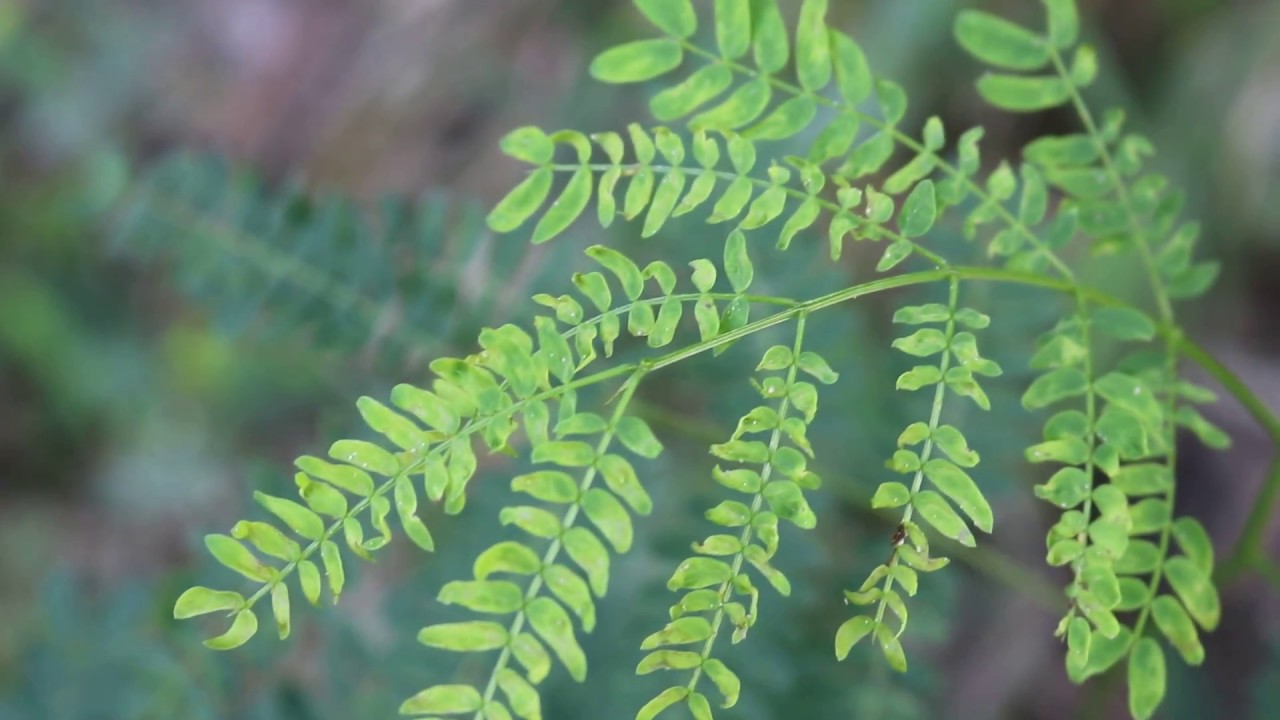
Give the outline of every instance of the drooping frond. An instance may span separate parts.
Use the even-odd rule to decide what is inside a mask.
[[[656,234],[668,220],[710,205],[709,224],[733,224],[726,244],[745,243],[745,233],[782,219],[776,248],[787,250],[797,235],[814,225],[824,211],[830,216],[828,235],[831,258],[839,259],[845,239],[890,241],[878,269],[886,271],[916,253],[933,263],[946,262],[913,240],[929,232],[937,218],[937,200],[933,181],[919,182],[898,209],[892,197],[869,185],[861,190],[804,158],[790,157],[757,173],[758,144],[731,130],[695,131],[689,142],[661,125],[650,131],[634,123],[628,129],[632,158],[627,161],[627,142],[615,132],[600,133],[591,137],[609,162],[593,162],[593,145],[584,134],[570,130],[549,134],[530,126],[510,133],[502,144],[509,155],[536,166],[527,178],[503,199],[489,215],[490,226],[502,232],[514,230],[537,213],[550,195],[554,172],[572,173],[568,183],[537,222],[532,233],[534,243],[549,241],[582,215],[595,195],[600,225],[608,227],[619,213],[627,220],[643,218],[642,237]],[[558,143],[574,148],[577,163],[555,163],[554,158]],[[628,180],[620,206],[618,185],[624,177]],[[685,164],[688,144],[696,164]],[[822,194],[825,188],[835,188],[828,198]]]
[[[791,585],[784,573],[769,562],[778,550],[780,519],[805,530],[816,527],[816,517],[804,497],[804,491],[817,489],[822,480],[806,466],[814,454],[805,434],[817,411],[818,391],[812,383],[798,379],[800,371],[827,385],[839,377],[820,355],[803,349],[805,318],[802,314],[796,323],[796,339],[791,347],[779,345],[768,348],[756,370],[766,374],[752,383],[765,402],[742,417],[728,442],[711,446],[712,455],[732,466],[726,470],[717,465],[711,473],[720,485],[746,496],[750,503],[726,499],[705,514],[712,523],[737,532],[712,535],[692,545],[695,555],[681,562],[667,583],[668,589],[685,593],[670,610],[671,623],[646,638],[641,649],[650,651],[638,664],[639,675],[661,670],[692,671],[687,683],[669,687],[640,709],[636,720],[649,720],[675,703],[685,703],[695,717],[711,717],[710,701],[697,685],[704,674],[723,695],[722,708],[736,705],[742,681],[724,662],[714,657],[715,644],[729,624],[733,644],[742,641],[759,616],[759,593],[744,566],[749,565],[781,595],[790,596]],[[765,433],[768,439],[745,439]],[[668,649],[688,645],[693,649]]]
[[[664,78],[691,63],[698,64],[685,78],[653,95],[649,110],[662,123],[686,118],[690,131],[734,131],[755,142],[791,140],[816,133],[804,154],[806,161],[827,169],[833,184],[843,188],[856,181],[868,184],[876,175],[883,179],[840,207],[851,211],[865,195],[867,204],[860,213],[871,219],[893,209],[892,198],[913,193],[919,184],[933,177],[935,215],[972,197],[976,201],[963,219],[966,237],[976,238],[980,227],[997,220],[999,227],[989,237],[991,255],[1007,256],[1010,268],[1037,271],[1050,267],[1067,278],[1072,274],[1055,252],[1072,234],[1068,227],[1043,236],[1031,229],[1045,217],[1047,197],[1043,181],[1033,170],[1022,174],[1026,186],[1016,207],[1006,207],[1018,195],[1018,175],[1004,162],[984,181],[979,181],[981,127],[965,131],[956,139],[953,161],[944,156],[947,135],[939,117],[928,118],[918,138],[900,128],[907,113],[907,94],[896,82],[875,76],[859,44],[850,36],[826,25],[827,0],[804,0],[794,33],[787,30],[776,0],[729,0],[715,3],[714,23],[719,52],[702,49],[689,39],[697,27],[697,15],[690,0],[669,3],[636,4],[668,38],[630,42],[600,54],[592,64],[592,75],[608,83],[632,83]],[[831,222],[833,257],[838,257],[837,234],[845,219]],[[819,123],[819,107],[835,111],[831,119]],[[898,149],[906,150],[906,159],[896,164],[890,162]],[[792,77],[783,72],[794,66]]]
[[[1136,256],[1147,278],[1167,338],[1160,349],[1129,354],[1110,372],[1098,367],[1099,342],[1128,343],[1153,341],[1158,327],[1145,314],[1131,309],[1093,308],[1080,296],[1075,313],[1043,336],[1031,366],[1043,372],[1023,395],[1023,406],[1034,410],[1074,400],[1083,407],[1057,411],[1045,424],[1044,441],[1027,450],[1028,461],[1062,465],[1035,493],[1065,511],[1047,537],[1049,565],[1070,565],[1074,578],[1068,589],[1070,609],[1057,630],[1068,644],[1067,674],[1078,683],[1128,658],[1129,706],[1134,717],[1148,718],[1163,700],[1166,663],[1159,643],[1143,634],[1149,618],[1188,664],[1199,665],[1204,657],[1195,626],[1212,631],[1220,616],[1219,600],[1212,583],[1213,555],[1204,529],[1192,518],[1173,518],[1177,425],[1186,425],[1210,445],[1221,446],[1226,438],[1187,403],[1212,399],[1212,395],[1179,379],[1172,299],[1201,295],[1217,275],[1217,263],[1191,263],[1196,226],[1177,224],[1182,198],[1167,190],[1167,178],[1144,170],[1144,161],[1154,150],[1145,136],[1123,132],[1124,113],[1112,109],[1098,125],[1079,93],[1095,79],[1097,66],[1094,48],[1077,44],[1078,18],[1071,0],[1046,0],[1047,30],[1041,34],[981,11],[961,12],[954,32],[962,47],[995,70],[978,79],[978,92],[994,106],[1020,113],[1070,104],[1080,117],[1083,133],[1039,138],[1024,148],[1024,178],[1029,171],[1065,196],[1058,213],[1077,226],[1063,235],[1083,234],[1095,252]],[[1161,579],[1167,581],[1174,594],[1161,593]],[[1183,554],[1173,556],[1172,538]],[[1108,480],[1095,485],[1097,472]],[[1116,614],[1137,613],[1127,621]]]
[[[918,573],[929,573],[946,566],[947,558],[930,557],[928,539],[918,523],[911,520],[916,514],[937,533],[970,548],[977,543],[961,513],[980,531],[992,533],[994,517],[987,499],[965,469],[975,467],[979,459],[958,427],[941,423],[943,406],[948,394],[969,398],[982,409],[990,410],[990,403],[977,378],[1001,376],[1000,365],[980,355],[974,331],[989,326],[989,317],[973,309],[959,306],[959,281],[951,281],[948,305],[936,304],[903,307],[895,313],[895,322],[916,326],[942,324],[944,328],[924,327],[894,341],[893,347],[916,358],[938,357],[937,364],[919,365],[902,374],[897,381],[898,389],[911,392],[933,386],[934,397],[928,419],[914,422],[899,435],[898,447],[887,464],[890,469],[912,477],[911,486],[892,480],[880,485],[872,500],[872,507],[887,509],[905,507],[900,525],[892,537],[890,559],[875,568],[856,592],[846,592],[847,601],[857,606],[876,606],[874,615],[858,615],[845,622],[836,633],[835,652],[842,661],[861,639],[872,635],[892,668],[905,672],[906,658],[899,638],[906,629],[908,612],[905,601],[894,588],[895,583],[912,597],[918,590]],[[897,631],[885,620],[886,608],[897,618]],[[934,457],[935,449],[946,457]],[[926,477],[931,488],[923,489]]]

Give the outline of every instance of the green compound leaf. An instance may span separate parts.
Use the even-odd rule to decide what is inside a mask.
[[[594,487],[583,496],[581,506],[587,516],[618,553],[625,553],[631,548],[633,533],[630,517],[622,505],[612,494]]]
[[[416,694],[401,705],[399,712],[405,715],[425,715],[469,713],[479,711],[483,703],[482,697],[476,689],[468,685],[455,684],[431,687]]]
[[[439,624],[422,629],[418,635],[418,641],[425,645],[456,652],[481,652],[495,649],[505,646],[509,640],[506,628],[497,623],[489,621],[470,621],[466,622]]]
[[[591,632],[594,628],[596,620],[596,612],[589,585],[577,574],[563,565],[553,564],[543,568],[542,576],[547,586],[560,601],[580,618],[584,631]]]
[[[1145,637],[1137,641],[1130,655],[1128,666],[1128,698],[1130,711],[1135,720],[1145,720],[1151,717],[1164,698],[1166,687],[1166,671],[1164,655],[1159,645],[1153,638]]]
[[[670,122],[686,116],[718,97],[731,85],[733,77],[732,71],[728,67],[716,64],[703,67],[693,73],[682,82],[658,93],[650,102],[650,111],[659,122]]]
[[[722,561],[710,558],[696,557],[687,559],[679,565],[667,584],[668,590],[687,589],[696,589],[721,584],[728,581],[733,575],[730,566]]]
[[[724,698],[721,708],[730,708],[737,704],[741,690],[741,681],[736,674],[732,671],[722,662],[714,658],[708,658],[703,665],[703,670],[716,686]]]
[[[930,459],[924,466],[924,473],[934,485],[963,511],[973,522],[975,526],[987,533],[992,532],[993,522],[993,515],[991,507],[971,477],[950,461],[939,459]]]
[[[648,39],[629,42],[606,50],[592,61],[589,71],[593,78],[606,83],[617,84],[641,82],[660,76],[678,67],[683,59],[683,50],[679,42],[669,39]]]
[[[713,720],[713,716],[711,710],[709,701],[703,693],[691,692],[687,699],[687,705],[694,720]]]
[[[525,720],[534,720],[541,717],[541,704],[539,696],[534,686],[519,673],[509,668],[503,668],[497,675],[498,685],[507,697],[512,710],[517,716]]]
[[[524,601],[524,591],[514,583],[506,581],[482,581],[451,581],[442,587],[438,595],[439,602],[446,605],[456,604],[476,612],[491,614],[507,614],[518,610]]]
[[[684,686],[668,688],[644,705],[638,712],[635,720],[652,720],[668,708],[686,699],[690,692],[689,688]]]
[[[978,59],[988,64],[1005,69],[1016,70],[1037,70],[1048,64],[1050,57],[1045,39],[1022,27],[997,16],[982,11],[964,10],[958,14],[953,28],[956,39],[963,48]]]
[[[956,464],[963,467],[973,467],[980,461],[977,453],[970,449],[964,436],[958,429],[950,425],[941,425],[933,433],[933,438],[936,445],[941,450]]]
[[[745,233],[735,230],[729,237],[725,247],[724,256],[724,265],[725,273],[735,293],[743,293],[750,285],[754,276],[754,270],[747,250]]]
[[[890,481],[880,484],[871,502],[872,507],[876,509],[901,507],[910,501],[910,490],[902,483]]]
[[[227,591],[214,590],[206,587],[198,586],[187,589],[179,598],[174,605],[173,615],[175,619],[185,619],[215,612],[236,610],[244,606],[245,600],[239,593]]]
[[[860,615],[849,619],[842,624],[837,631],[835,641],[835,653],[838,660],[844,660],[856,644],[872,632],[876,626],[874,621],[870,616]]]
[[[704,641],[712,634],[712,628],[710,623],[705,617],[695,616],[685,616],[672,621],[663,630],[653,633],[644,640],[641,645],[641,650],[649,650],[665,646],[686,644]]]
[[[571,677],[578,682],[582,682],[585,678],[587,666],[585,656],[574,635],[571,619],[563,607],[550,598],[538,597],[531,600],[525,608],[525,613],[533,630],[549,647],[569,672]]]
[[[867,98],[872,92],[872,75],[864,53],[858,44],[851,38],[843,33],[832,31],[831,36],[831,47],[837,84],[841,95],[848,105],[855,106]],[[857,128],[855,124],[848,128],[850,139]]]
[[[549,673],[551,669],[551,657],[543,645],[533,634],[526,632],[520,632],[512,641],[511,646],[512,654],[525,669],[530,681],[536,684],[542,681]]]
[[[776,0],[751,0],[751,21],[753,32],[753,53],[756,64],[766,75],[776,73],[786,65],[790,58],[790,50],[787,29]]]
[[[518,228],[531,216],[535,213],[545,200],[551,188],[553,177],[553,171],[547,168],[542,168],[532,173],[508,193],[488,215],[486,221],[491,230],[500,233],[508,233]]]
[[[890,667],[899,672],[907,672],[907,663],[904,650],[900,642],[887,625],[881,624],[875,628],[876,638],[880,645],[883,654]]]
[[[806,501],[800,488],[794,481],[774,480],[763,487],[763,494],[771,509],[780,518],[791,522],[802,529],[813,529],[816,525],[816,517]]]
[[[584,167],[576,170],[562,194],[556,199],[535,228],[531,242],[536,245],[546,242],[563,232],[586,208],[592,194],[592,172]]]
[[[782,140],[792,137],[808,127],[817,112],[817,105],[813,99],[801,96],[788,100],[779,106],[757,124],[743,132],[743,137],[753,140]]]
[[[715,33],[722,58],[733,60],[746,54],[750,47],[752,32],[749,0],[715,0]]]
[[[1102,308],[1095,311],[1091,318],[1091,325],[1097,330],[1118,340],[1135,340],[1144,341],[1152,339],[1155,334],[1155,325],[1147,316],[1135,310],[1127,308]]]
[[[1087,390],[1088,380],[1080,370],[1070,367],[1059,368],[1037,378],[1028,388],[1021,399],[1024,408],[1031,410],[1045,407],[1065,399],[1081,395]]]
[[[937,216],[937,203],[933,181],[926,179],[915,186],[903,205],[899,218],[900,229],[903,235],[909,238],[920,237],[929,231],[933,226]]]
[[[796,71],[802,87],[810,91],[819,91],[829,83],[832,72],[828,32],[825,20],[828,4],[828,0],[805,0],[801,7],[796,32]]]
[[[912,501],[913,505],[923,519],[942,535],[954,540],[967,547],[976,547],[976,542],[971,532],[960,517],[945,499],[935,491],[923,490],[916,494]]]
[[[1165,561],[1164,568],[1165,577],[1190,614],[1203,629],[1211,631],[1216,628],[1220,619],[1221,611],[1220,600],[1210,578],[1187,556],[1176,556]]]
[[[634,4],[647,19],[664,32],[678,39],[684,39],[694,34],[697,29],[697,18],[691,0],[633,0]]]
[[[1059,48],[1066,48],[1075,43],[1078,35],[1079,20],[1076,5],[1076,0],[1041,0],[1046,7],[1048,18],[1049,36],[1054,45]]]
[[[1059,469],[1046,484],[1035,486],[1034,490],[1036,497],[1047,501],[1065,510],[1078,506],[1090,495],[1091,487],[1090,480],[1083,470],[1073,467]]]
[[[236,613],[232,624],[226,632],[219,636],[205,640],[203,645],[214,650],[230,650],[241,646],[256,634],[258,627],[258,621],[256,615],[249,609],[245,609]]]
[[[772,95],[772,88],[763,78],[740,85],[725,101],[715,107],[696,115],[689,125],[693,130],[734,130],[750,123],[759,117],[767,107]],[[740,168],[736,168],[741,173],[746,171]]]
[[[606,593],[609,580],[609,554],[602,542],[590,531],[583,527],[573,527],[566,531],[562,538],[563,547],[570,557],[586,574],[590,587],[597,597],[603,597]]]
[[[702,658],[701,654],[690,651],[672,650],[657,650],[644,657],[637,666],[636,674],[641,675],[651,673],[658,670],[676,670],[691,669],[701,664]]]
[[[892,269],[908,258],[914,250],[914,246],[909,242],[899,242],[890,243],[886,249],[884,254],[876,267],[877,272],[885,272]]]
[[[216,560],[226,567],[239,573],[249,579],[260,582],[267,582],[271,580],[273,571],[259,560],[250,550],[237,540],[229,536],[218,534],[210,534],[205,537],[205,543],[206,547]]]
[[[504,541],[489,548],[478,556],[472,568],[477,580],[483,580],[494,573],[500,572],[524,575],[535,574],[541,568],[541,561],[531,549],[514,541]]]
[[[943,332],[935,328],[922,328],[909,336],[897,339],[891,344],[894,348],[916,357],[928,357],[942,352],[947,346],[947,339]]]
[[[525,126],[512,131],[502,138],[500,142],[500,148],[505,154],[519,160],[535,165],[543,165],[550,162],[554,154],[554,143],[546,133],[539,128],[532,126]]]
[[[1019,76],[991,73],[986,73],[977,82],[978,93],[988,102],[1001,109],[1016,112],[1033,112],[1049,109],[1065,103],[1070,97],[1070,87],[1065,80],[1056,76]]]
[[[1151,614],[1157,626],[1173,647],[1177,650],[1188,665],[1197,666],[1204,662],[1205,653],[1194,624],[1180,602],[1168,595],[1160,595],[1151,604]]]
[[[1195,518],[1183,517],[1173,522],[1171,529],[1173,537],[1181,550],[1191,563],[1196,566],[1204,576],[1212,577],[1214,565],[1214,554],[1212,542],[1203,526]]]
[[[662,451],[662,445],[645,422],[637,417],[625,416],[618,420],[615,430],[618,438],[628,450],[642,457],[650,459],[658,457]]]

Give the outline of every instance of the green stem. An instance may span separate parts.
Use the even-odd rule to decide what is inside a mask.
[[[601,436],[594,455],[601,458],[607,451],[613,439],[617,424],[622,418],[628,405],[644,374],[644,370],[636,370],[625,383],[607,429]],[[474,720],[486,720],[488,706],[492,702],[498,686],[499,675],[506,667],[511,655],[510,643],[503,647],[495,663],[484,692],[481,707],[474,716]],[[540,572],[533,576],[526,591],[522,608],[514,617],[508,631],[508,637],[513,639],[522,631],[526,616],[524,607],[537,596],[543,584],[543,576]],[[558,537],[549,544],[539,567],[544,569],[550,567],[556,560],[562,547],[562,540]],[[561,521],[562,530],[566,531],[574,525],[581,506],[576,503],[569,505]],[[580,486],[580,496],[591,488],[597,473],[597,468],[593,465],[585,470]]]
[[[1091,341],[1088,302],[1082,293],[1076,292],[1077,311],[1081,321],[1081,336],[1085,351],[1082,371],[1087,381],[1085,401],[1087,455],[1084,470],[1089,487],[1089,492],[1086,496],[1081,510],[1086,520],[1086,527],[1077,535],[1077,540],[1086,549],[1089,543],[1088,524],[1092,516],[1092,492],[1094,484],[1094,450],[1097,438],[1096,433],[1096,392],[1094,388],[1094,380],[1093,353]],[[1074,599],[1082,589],[1084,557],[1082,552],[1082,557],[1073,563],[1072,601],[1068,614],[1069,619],[1074,613],[1076,608]]]

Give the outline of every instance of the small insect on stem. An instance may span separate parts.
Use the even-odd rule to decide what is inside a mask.
[[[905,524],[899,524],[896,529],[891,538],[891,552],[889,558],[885,564],[887,565],[891,563],[896,553],[897,548],[906,542],[907,536]]]
[[[907,536],[905,524],[899,524],[891,538],[891,545],[894,549],[905,543]]]

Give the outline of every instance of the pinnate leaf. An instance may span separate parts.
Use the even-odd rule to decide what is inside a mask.
[[[697,18],[691,0],[633,0],[635,5],[646,18],[664,32],[676,38],[682,39],[693,35],[697,28]]]
[[[1056,76],[1019,76],[994,73],[986,73],[977,82],[978,91],[983,98],[996,107],[1013,112],[1033,112],[1048,109],[1065,103],[1070,98],[1070,87],[1064,79]]]
[[[633,41],[608,49],[596,57],[590,65],[590,73],[595,79],[608,83],[619,84],[641,82],[660,76],[679,66],[683,58],[683,50],[677,41],[670,39],[650,39]]]
[[[964,49],[981,61],[1001,68],[1015,70],[1036,70],[1049,63],[1049,53],[1045,40],[1029,30],[992,14],[975,10],[965,10],[958,13],[954,26],[954,33],[957,40]]]

